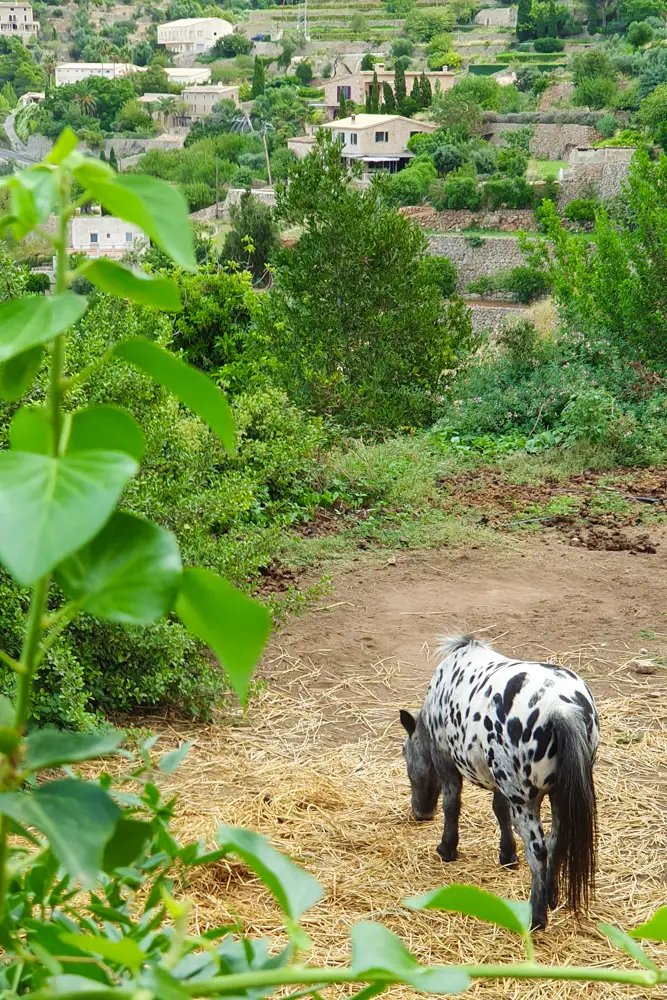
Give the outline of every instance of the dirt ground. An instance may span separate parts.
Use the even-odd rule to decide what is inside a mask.
[[[438,634],[470,630],[515,656],[565,662],[581,672],[593,689],[601,713],[602,739],[596,772],[600,814],[600,872],[593,911],[580,927],[564,907],[553,913],[548,930],[537,938],[537,958],[548,963],[633,965],[627,956],[619,955],[594,927],[599,919],[631,928],[667,901],[667,669],[660,661],[667,653],[667,566],[662,555],[578,548],[556,531],[514,538],[498,549],[456,548],[393,554],[371,565],[366,553],[334,574],[334,592],[274,637],[259,672],[266,683],[245,717],[232,725],[188,726],[151,722],[164,733],[163,745],[190,737],[196,744],[175,779],[184,831],[211,839],[220,821],[254,827],[310,869],[325,886],[326,899],[306,915],[305,924],[313,939],[313,962],[345,963],[350,925],[358,920],[382,920],[425,962],[517,961],[521,948],[503,931],[456,916],[411,913],[400,906],[401,899],[454,881],[469,882],[513,898],[528,898],[530,876],[524,861],[516,873],[497,866],[497,834],[487,793],[465,785],[459,861],[444,866],[434,852],[440,833],[439,822],[416,825],[410,818],[408,789],[402,761],[398,707],[419,705],[434,665],[428,658]],[[223,862],[200,872],[191,886],[200,930],[238,914],[252,932],[281,937],[281,919],[267,893],[240,863]],[[471,993],[482,998],[638,998],[648,995],[637,987],[551,983],[476,983]],[[667,528],[651,528],[658,554],[667,546]],[[647,950],[666,965],[667,949],[648,944]],[[658,662],[637,669],[631,661],[637,657]],[[391,997],[411,998],[411,990],[395,988]]]

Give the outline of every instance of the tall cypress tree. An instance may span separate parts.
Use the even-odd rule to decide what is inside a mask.
[[[548,37],[556,38],[558,34],[558,19],[554,0],[550,0],[547,16],[547,28],[546,33]]]
[[[399,111],[406,97],[406,85],[404,67],[398,62],[395,68],[394,87],[396,103]]]
[[[590,34],[594,34],[597,32],[599,21],[597,0],[587,0],[586,4],[587,26],[587,30]]]
[[[117,172],[119,172],[118,164],[116,155],[114,147],[112,146],[109,153],[109,157],[108,161],[110,166]]]
[[[423,71],[420,77],[421,103],[422,109],[430,106],[432,102],[432,90],[430,82]]]
[[[379,114],[379,104],[380,100],[379,93],[379,87],[377,73],[374,69],[370,100],[370,113],[375,114]]]
[[[396,108],[396,103],[393,91],[390,84],[385,80],[382,85],[383,89],[383,97],[384,113],[391,114],[395,112]]]
[[[419,77],[415,76],[413,82],[413,86],[411,92],[411,98],[416,104],[419,109],[422,105],[422,98],[421,89],[419,81]]]
[[[365,98],[365,113],[370,114],[372,110],[372,93],[367,91]]]
[[[256,55],[254,63],[254,68],[251,92],[251,98],[254,99],[264,93],[265,89],[265,69],[263,60]]]
[[[347,117],[347,103],[344,92],[344,90],[341,86],[340,90],[339,107],[339,112],[338,117],[343,118]]]
[[[519,39],[522,40],[528,37],[531,27],[531,22],[532,0],[518,0],[516,33]]]

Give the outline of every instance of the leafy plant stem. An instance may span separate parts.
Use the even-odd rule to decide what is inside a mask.
[[[667,971],[654,973],[650,971],[629,969],[615,969],[592,967],[560,967],[527,962],[514,964],[488,964],[460,966],[472,979],[541,979],[623,983],[651,987],[667,981]],[[289,967],[275,970],[262,970],[227,976],[217,977],[191,984],[183,983],[183,989],[193,997],[206,997],[224,991],[242,991],[269,986],[296,984],[327,985],[336,983],[359,982],[359,977],[349,969],[324,969]],[[396,981],[387,976],[387,985]]]

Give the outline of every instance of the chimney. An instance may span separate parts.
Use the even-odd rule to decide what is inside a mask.
[[[356,119],[356,115],[355,113],[351,113],[350,118],[352,123],[355,123]]]
[[[386,71],[385,70],[385,65],[382,61],[381,63],[375,63],[373,68],[377,71],[382,72]]]

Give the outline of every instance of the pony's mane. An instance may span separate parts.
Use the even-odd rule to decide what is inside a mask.
[[[477,639],[471,635],[466,635],[460,634],[451,636],[440,636],[438,640],[438,644],[436,648],[436,653],[443,658],[468,646],[474,646],[484,648],[490,648],[486,642]]]

